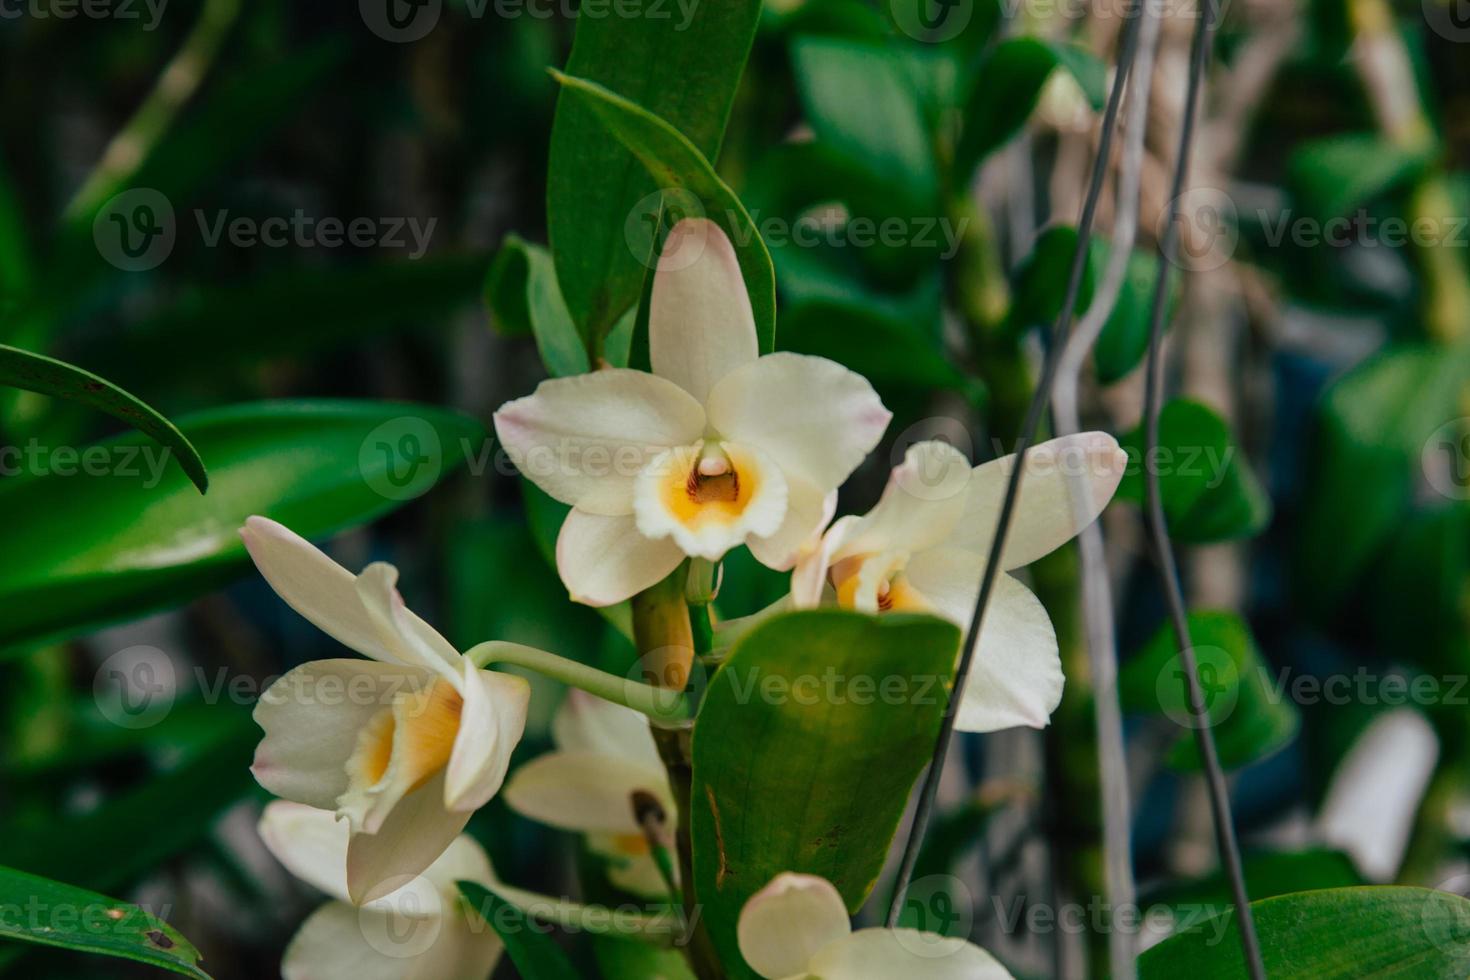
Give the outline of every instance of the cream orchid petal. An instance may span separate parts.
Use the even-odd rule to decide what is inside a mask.
[[[940,545],[952,538],[966,508],[967,490],[972,468],[965,456],[951,445],[938,441],[925,441],[910,446],[902,463],[893,469],[879,502],[848,532],[842,546],[834,554],[834,558],[893,550],[916,552]]]
[[[669,231],[653,280],[649,310],[649,352],[653,372],[676,383],[703,404],[713,386],[732,370],[757,359],[759,352],[752,308],[734,248],[720,226],[706,219],[683,219]]]
[[[609,517],[588,514],[574,508],[568,515],[559,534],[556,547],[557,568],[563,583],[574,601],[592,606],[608,606],[622,601],[666,578],[687,557],[673,540],[652,540],[640,534],[633,516]]]
[[[840,486],[880,440],[891,416],[868,381],[833,360],[781,351],[729,372],[711,391],[707,404],[709,425],[725,439],[758,448],[773,458],[784,471],[804,479],[824,493]]]
[[[842,549],[848,536],[862,519],[854,515],[849,515],[835,521],[823,536],[818,544],[799,559],[793,573],[791,594],[793,605],[797,608],[814,608],[821,603],[828,584],[828,574],[835,554]]]
[[[383,643],[378,631],[362,606],[355,587],[355,577],[320,550],[281,524],[260,516],[249,517],[240,532],[247,550],[256,566],[273,590],[293,609],[321,630],[351,649],[373,659],[391,663],[398,662],[397,654]]]
[[[578,376],[543,381],[532,395],[504,404],[493,419],[501,443],[521,473],[550,495],[585,512],[615,517],[632,513],[633,481],[653,457],[671,446],[686,445],[698,439],[705,429],[705,413],[699,401],[672,381],[648,373],[625,369],[609,369]]]
[[[893,980],[898,977],[918,980],[1012,980],[1012,975],[987,951],[966,941],[908,929],[871,928],[857,931],[823,949],[813,957],[807,968],[810,975],[826,980]]]
[[[572,688],[552,719],[552,736],[558,749],[565,752],[605,755],[644,765],[657,771],[662,765],[647,717],[632,709]]]
[[[260,697],[252,716],[265,733],[256,750],[252,771],[259,784],[275,795],[309,805],[333,811],[337,800],[350,786],[346,765],[357,749],[360,735],[381,712],[391,709],[395,695],[404,690],[428,686],[433,675],[418,668],[351,659],[313,661],[293,669],[274,682]]]
[[[523,765],[512,774],[502,793],[508,806],[525,817],[561,829],[583,833],[638,834],[642,832],[634,817],[632,798],[637,791],[652,794],[671,816],[676,810],[665,771],[648,765],[600,754],[559,751],[545,754]]]
[[[332,811],[284,800],[273,800],[265,806],[257,826],[258,834],[270,852],[291,874],[327,894],[347,902],[346,859],[349,831],[347,823],[338,819]]]
[[[1064,679],[1055,632],[1046,611],[1035,595],[1014,577],[1000,573],[987,610],[970,676],[963,692],[955,728],[962,731],[985,732],[1020,726],[1044,728],[1061,699]],[[967,629],[977,597],[984,557],[952,548],[931,550],[912,557],[905,572],[908,582],[934,606],[938,613]]]
[[[355,587],[361,604],[384,646],[402,662],[435,671],[457,686],[460,681],[462,657],[437,631],[407,609],[397,589],[398,571],[394,566],[383,562],[373,562],[356,578]]]
[[[821,531],[830,521],[836,505],[836,490],[825,493],[797,476],[787,473],[786,478],[788,491],[786,516],[780,527],[772,534],[762,537],[751,537],[746,542],[755,558],[768,567],[778,571],[791,570],[804,555],[815,548]]]
[[[749,538],[771,535],[780,529],[788,511],[789,485],[780,468],[765,453],[747,446],[726,442],[719,444],[724,472],[708,477],[699,472],[706,458],[704,444],[674,448],[659,456],[639,478],[633,495],[637,529],[646,539],[671,539],[682,553],[714,561]]]
[[[285,980],[486,980],[500,959],[504,947],[491,927],[471,928],[463,914],[453,911],[443,916],[408,918],[377,907],[357,908],[342,902],[329,902],[309,917],[287,947],[280,972]]]
[[[347,875],[349,894],[354,903],[361,904],[389,895],[429,868],[464,828],[471,815],[471,811],[451,811],[444,806],[445,772],[441,770],[426,782],[398,800],[375,833],[353,833],[349,839],[347,854]]]
[[[530,684],[526,679],[509,673],[479,670],[465,659],[462,688],[464,695],[463,708],[447,768],[445,805],[452,810],[476,810],[492,798],[504,782],[512,753],[524,733],[530,697]]]
[[[1099,515],[1113,495],[1127,465],[1127,457],[1112,436],[1101,432],[1088,432],[1058,438],[1037,445],[1029,452],[1002,558],[1002,568],[1012,569],[1031,563],[1070,540]],[[981,553],[989,551],[1015,455],[988,462],[974,469],[967,492],[968,500],[953,546]],[[1082,496],[1073,492],[1078,485],[1086,490]]]
[[[737,940],[741,954],[750,968],[766,980],[782,980],[791,976],[806,977],[811,960],[823,949],[849,936],[851,927],[845,903],[835,887],[823,877],[786,872],[778,875],[744,903],[737,924]]]

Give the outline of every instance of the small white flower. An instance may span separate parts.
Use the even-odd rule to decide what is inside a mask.
[[[831,360],[785,352],[759,356],[753,315],[733,247],[718,226],[705,219],[685,219],[671,230],[653,282],[649,312],[650,373],[615,368],[542,383],[533,395],[505,404],[495,416],[496,432],[522,473],[553,497],[573,507],[557,539],[557,567],[573,599],[591,605],[614,604],[660,581],[688,555],[717,560],[733,547],[746,543],[759,561],[780,571],[791,567],[797,549],[830,516],[831,495],[878,442],[891,416],[867,381]]]
[[[844,901],[834,886],[822,877],[787,872],[775,878],[746,902],[737,924],[738,946],[749,967],[766,980],[805,980],[812,977],[831,980],[1007,980],[1012,975],[984,949],[963,940],[915,930],[871,928],[853,932]]]
[[[504,947],[494,930],[475,916],[462,900],[456,882],[464,879],[490,887],[496,880],[484,850],[469,836],[458,836],[423,873],[401,881],[394,891],[359,908],[349,903],[345,869],[349,831],[331,812],[281,800],[266,805],[257,830],[269,850],[290,872],[333,898],[304,921],[286,949],[281,969],[284,980],[485,980],[496,967]]]
[[[280,677],[261,697],[253,716],[265,732],[251,769],[259,783],[277,796],[334,812],[351,826],[346,862],[347,890],[357,903],[379,897],[394,877],[421,873],[450,845],[474,813],[498,791],[505,777],[511,753],[524,732],[530,685],[521,677],[476,668],[430,626],[405,607],[395,587],[398,572],[390,565],[375,562],[356,577],[284,526],[260,517],[251,517],[241,532],[251,557],[270,585],[291,607],[323,631],[371,660],[339,659],[309,662]]]
[[[557,750],[541,756],[520,767],[507,781],[503,798],[513,810],[535,821],[585,835],[590,849],[609,859],[609,878],[617,887],[644,897],[666,897],[668,890],[650,853],[645,836],[634,817],[632,799],[635,793],[646,793],[659,801],[673,831],[677,810],[646,716],[573,689],[554,717],[551,731]]]
[[[828,594],[840,605],[866,612],[905,611],[933,613],[968,628],[1015,455],[973,467],[953,446],[932,440],[915,444],[892,474],[879,503],[866,515],[840,518],[818,539],[808,541],[792,578],[792,603],[800,608],[814,607]],[[956,728],[979,733],[1017,726],[1044,727],[1061,698],[1064,681],[1054,629],[1040,601],[1015,577],[1001,573],[990,598],[973,667],[961,699]],[[1029,453],[1000,565],[1007,570],[1029,564],[1071,539],[1096,518],[1114,494],[1128,459],[1111,435],[1094,431],[1037,444]],[[1088,495],[1080,500],[1073,494],[1079,475]]]

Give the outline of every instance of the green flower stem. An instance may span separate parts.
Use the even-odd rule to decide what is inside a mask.
[[[527,668],[606,700],[636,710],[661,723],[677,723],[688,719],[690,710],[687,697],[681,692],[659,688],[629,679],[621,678],[581,663],[531,647],[502,641],[491,641],[475,646],[465,654],[477,666],[483,668],[495,664],[510,664]]]

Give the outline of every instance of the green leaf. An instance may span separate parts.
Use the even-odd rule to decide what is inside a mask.
[[[1321,221],[1341,217],[1417,179],[1433,162],[1436,152],[1434,144],[1412,147],[1401,146],[1377,134],[1348,134],[1308,142],[1295,149],[1288,163],[1289,181],[1303,209]]]
[[[736,90],[752,43],[760,9],[759,0],[730,0],[669,10],[669,16],[579,16],[566,74],[590,81],[620,95],[683,134],[702,160],[716,160]],[[634,254],[626,233],[629,220],[638,221],[639,205],[665,186],[639,168],[626,146],[608,130],[588,103],[563,90],[553,122],[547,179],[548,229],[557,275],[565,300],[584,337],[599,340],[638,298],[650,256]]]
[[[872,307],[829,300],[812,300],[784,307],[782,319],[782,349],[826,357],[847,366],[879,386],[896,385],[930,389],[969,390],[971,382],[946,359],[938,343],[909,321],[899,319]]]
[[[657,948],[646,943],[598,935],[594,939],[593,946],[599,970],[606,980],[696,980],[684,956],[676,951]]]
[[[100,894],[0,866],[0,902],[10,913],[0,918],[0,938],[135,961],[178,974],[207,980],[208,974],[198,967],[202,955],[184,936],[166,922],[139,907]]]
[[[141,437],[128,435],[79,450],[82,465],[94,459],[104,476],[68,476],[53,472],[19,477],[0,484],[0,512],[7,514],[7,560],[0,569],[0,649],[56,635],[73,635],[109,621],[128,618],[205,593],[246,570],[246,555],[237,530],[252,513],[275,518],[308,538],[319,538],[371,519],[425,493],[443,473],[464,464],[483,449],[484,429],[470,418],[440,409],[401,403],[302,401],[257,403],[204,413],[180,421],[180,429],[212,463],[213,489],[203,498]]]
[[[1439,431],[1465,414],[1458,406],[1470,380],[1470,350],[1413,346],[1387,350],[1359,365],[1331,387],[1320,404],[1310,458],[1307,495],[1312,504],[1302,509],[1296,568],[1301,600],[1320,615],[1328,615],[1349,595],[1400,524],[1413,499],[1416,475],[1422,472],[1421,456]],[[1459,466],[1463,456],[1456,454],[1444,462],[1450,467]]]
[[[1225,421],[1212,409],[1196,401],[1179,398],[1166,403],[1160,414],[1158,454],[1153,461],[1143,459],[1143,434],[1141,426],[1124,435],[1120,443],[1129,456],[1129,465],[1117,492],[1118,499],[1143,503],[1145,464],[1157,467],[1165,516],[1171,536],[1185,543],[1206,543],[1252,536],[1266,528],[1272,512],[1270,500],[1231,436]]]
[[[1465,923],[1470,920],[1470,902],[1457,895],[1421,888],[1382,886],[1324,889],[1270,898],[1251,903],[1266,973],[1273,980],[1319,980],[1326,977],[1462,977],[1470,967],[1470,945],[1465,942]],[[1138,961],[1142,980],[1171,980],[1183,976],[1196,980],[1234,980],[1245,973],[1233,911],[1211,919],[1146,951]]]
[[[1069,225],[1055,225],[1043,231],[1034,244],[1031,252],[1017,270],[1008,319],[1013,330],[1020,331],[1035,325],[1051,325],[1060,313],[1078,237],[1076,228]],[[1090,250],[1078,296],[1077,309],[1085,309],[1090,304],[1100,268]]]
[[[1109,385],[1123,379],[1141,363],[1148,349],[1153,293],[1157,282],[1158,264],[1155,255],[1136,250],[1129,257],[1125,276],[1112,312],[1096,342],[1093,353],[1094,368],[1100,384]],[[1165,324],[1172,320],[1172,311],[1179,295],[1179,277],[1171,279],[1166,302]],[[1107,245],[1095,237],[1094,248],[1100,254],[1098,269],[1106,268]]]
[[[1273,754],[1292,740],[1301,724],[1296,706],[1273,686],[1268,666],[1258,652],[1248,626],[1233,612],[1196,611],[1189,613],[1189,626],[1209,725],[1213,728],[1221,761],[1226,768],[1238,768]],[[1163,713],[1183,730],[1169,753],[1168,764],[1177,770],[1194,771],[1201,768],[1193,734],[1194,723],[1185,692],[1185,676],[1171,627],[1162,627],[1145,647],[1124,664],[1119,679],[1120,700],[1127,711]]]
[[[141,400],[103,378],[70,363],[0,344],[0,384],[77,402],[116,417],[154,439],[177,458],[178,463],[201,493],[208,489],[208,478],[203,461],[194,447],[175,425]]]
[[[792,42],[792,61],[805,114],[820,142],[862,165],[872,176],[902,194],[909,211],[933,211],[940,191],[931,133],[927,130],[920,102],[899,49],[889,43],[828,37],[803,37]]]
[[[587,353],[561,294],[550,252],[511,234],[506,239],[491,265],[486,284],[486,299],[497,326],[508,333],[532,333],[544,364],[552,376],[565,376],[585,373],[590,369]]]
[[[459,888],[473,911],[495,930],[505,944],[506,951],[524,980],[578,980],[578,975],[564,952],[558,947],[545,929],[535,926],[522,910],[474,881],[459,881]]]
[[[751,977],[738,952],[734,926],[746,900],[783,870],[821,875],[834,883],[852,912],[861,906],[876,882],[914,782],[930,759],[953,674],[960,633],[954,625],[933,618],[904,615],[872,617],[837,609],[782,614],[758,625],[739,641],[707,690],[693,733],[692,829],[696,893],[716,948],[734,977]]]
[[[1300,851],[1257,851],[1243,855],[1243,866],[1248,894],[1258,901],[1280,895],[1317,889],[1350,887],[1364,884],[1349,858],[1344,852],[1324,849],[1309,849]],[[1218,912],[1229,909],[1232,901],[1229,881],[1222,870],[1203,877],[1166,886],[1148,895],[1143,905],[1150,907],[1168,906],[1176,923],[1186,927]]]
[[[775,331],[775,278],[770,255],[747,210],[731,189],[719,178],[706,156],[672,124],[627,99],[591,81],[553,72],[570,101],[583,103],[617,140],[633,154],[664,192],[664,213],[647,212],[668,224],[687,213],[701,213],[722,227],[731,239],[751,301],[761,352],[773,350]],[[630,210],[624,212],[625,219],[636,220]],[[617,226],[621,237],[623,225]]]
[[[1058,66],[1067,70],[1078,83],[1093,108],[1098,110],[1105,104],[1107,68],[1086,50],[1071,44],[1032,37],[1018,37],[1006,40],[995,46],[978,71],[964,109],[964,124],[956,154],[956,174],[959,179],[967,178],[985,157],[1000,147],[1019,131],[1035,108],[1047,79]]]

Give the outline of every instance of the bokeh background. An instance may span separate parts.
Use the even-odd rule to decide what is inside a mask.
[[[1190,598],[1219,657],[1217,721],[1254,894],[1391,879],[1466,892],[1470,711],[1470,455],[1462,417],[1470,414],[1470,26],[1463,1],[1242,0],[1226,5],[1207,87],[1169,344],[1173,389],[1202,408],[1174,407],[1173,443],[1204,475],[1172,470],[1189,502],[1171,513]],[[0,342],[60,356],[109,377],[175,417],[264,398],[394,399],[455,409],[478,421],[546,376],[527,322],[517,245],[492,264],[508,237],[546,243],[546,164],[557,86],[544,69],[564,64],[575,26],[570,3],[402,5],[408,33],[388,25],[372,2],[0,0]],[[767,4],[717,163],[773,246],[780,303],[778,347],[831,356],[870,376],[896,415],[889,437],[844,491],[843,511],[866,510],[908,443],[938,434],[987,459],[1013,442],[1071,245],[1121,9],[1109,3],[959,1],[955,36],[915,36],[904,4],[784,0]],[[0,445],[11,447],[0,502],[0,863],[148,904],[192,938],[219,979],[274,976],[285,941],[321,897],[284,873],[254,836],[264,794],[249,777],[252,699],[273,675],[339,650],[282,604],[242,561],[223,562],[100,620],[36,623],[34,576],[67,567],[77,501],[55,453],[117,432],[116,424],[57,401],[0,391]],[[1075,610],[1076,555],[1068,549],[1031,573],[1063,636],[1069,695],[1049,730],[963,738],[921,872],[966,895],[974,937],[1032,976],[1100,976],[1106,940],[1096,928],[1017,928],[1009,910],[1086,903],[1100,889],[1098,790],[1088,671]],[[338,537],[332,553],[351,568],[382,558],[400,566],[407,600],[457,643],[515,639],[622,672],[634,659],[627,640],[594,611],[570,603],[546,557],[558,518],[473,432],[442,447],[443,481],[405,501],[384,490],[381,518]],[[1103,518],[1118,614],[1138,878],[1150,904],[1224,908],[1203,790],[1164,676],[1163,608],[1141,532],[1136,477]],[[1142,322],[1183,98],[1191,3],[1166,4],[1145,156],[1137,270],[1081,390],[1084,422],[1125,436],[1141,416]],[[505,880],[555,894],[592,894],[576,839],[516,819],[495,800],[471,824]],[[125,965],[0,945],[0,970],[14,977],[144,976]],[[752,613],[782,595],[785,583],[741,552],[727,560],[719,615]],[[538,679],[523,757],[543,752],[560,691]],[[957,118],[987,114],[991,146],[956,143]],[[984,73],[1005,39],[1038,38],[1005,72]],[[147,523],[135,496],[119,496],[117,528]],[[891,217],[902,231],[887,243],[861,231]],[[593,948],[571,936],[566,944],[590,972]],[[1105,203],[1096,234],[1108,237],[1115,217]]]

